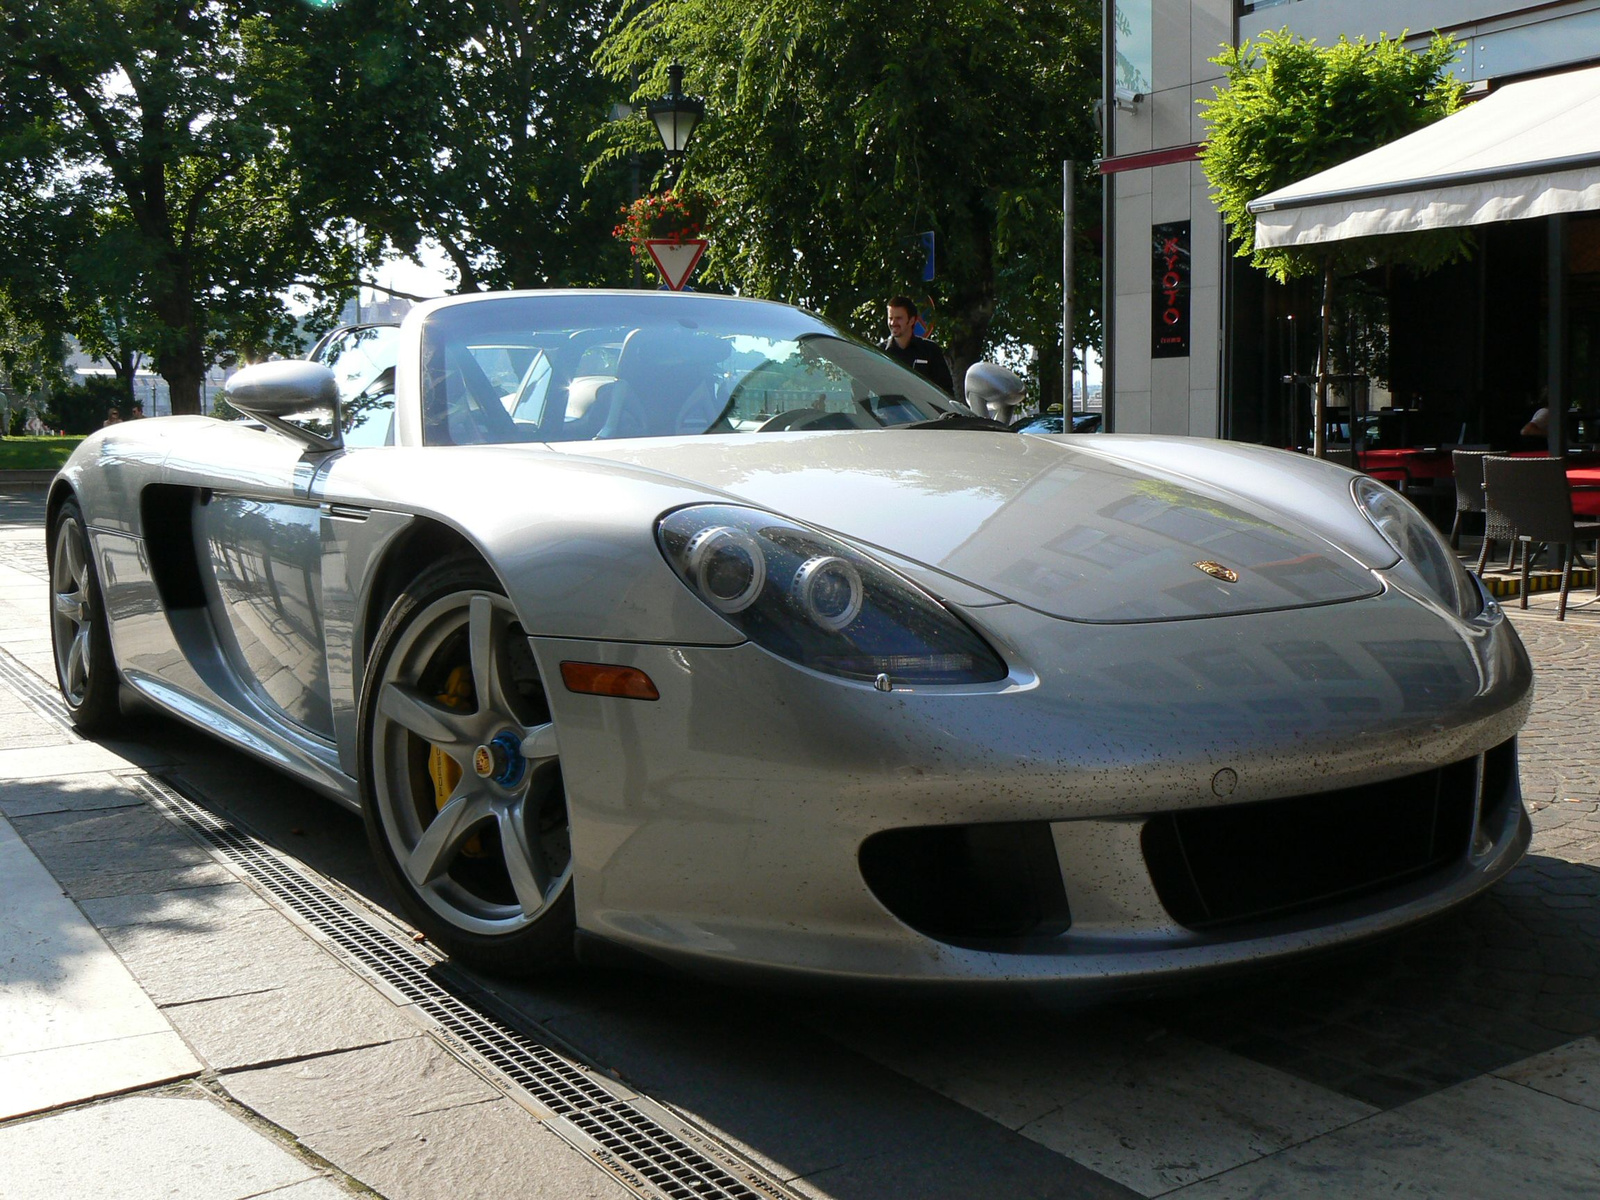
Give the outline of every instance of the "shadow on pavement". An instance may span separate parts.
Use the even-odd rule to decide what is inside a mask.
[[[1144,1015],[1192,1036],[1385,1109],[1494,1070],[1600,1030],[1600,869],[1534,853],[1504,880],[1470,906],[1406,934],[1284,972],[1259,975],[1246,984],[1139,1006]]]

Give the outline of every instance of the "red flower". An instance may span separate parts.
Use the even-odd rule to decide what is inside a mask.
[[[643,197],[622,208],[622,221],[613,231],[613,237],[628,241],[635,255],[646,240],[664,240],[675,242],[700,237],[704,229],[704,216],[711,203],[702,194],[692,191],[670,191]]]

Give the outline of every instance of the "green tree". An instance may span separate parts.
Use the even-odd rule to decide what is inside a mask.
[[[1029,381],[1030,401],[1036,402],[1041,413],[1063,402],[1060,333],[1061,311],[1061,212],[1058,199],[1056,206],[1039,219],[1034,249],[1025,255],[1013,255],[1000,270],[997,291],[1001,299],[989,330],[988,347],[1001,349],[1009,362],[1033,353]],[[1101,178],[1093,161],[1079,161],[1075,195],[1074,295],[1078,300],[1074,316],[1074,337],[1069,348],[1075,372],[1084,368],[1082,349],[1103,344],[1100,306],[1102,265],[1098,241],[1085,226],[1099,223],[1101,208]]]
[[[0,408],[4,409],[0,433],[14,433],[30,405],[36,409],[42,405],[51,388],[65,381],[63,370],[64,348],[59,335],[44,328],[28,316],[20,314],[12,305],[7,294],[0,289]]]
[[[687,159],[686,177],[717,198],[703,280],[751,294],[802,303],[859,332],[881,336],[885,298],[901,291],[932,299],[937,338],[947,347],[958,378],[1002,334],[1038,347],[1058,348],[1061,161],[1093,158],[1092,98],[1098,93],[1099,6],[1079,0],[951,0],[947,4],[885,7],[854,0],[641,0],[624,11],[596,60],[616,81],[637,80],[635,100],[664,93],[667,67],[674,57],[685,65],[687,89],[707,97],[707,114]],[[643,115],[605,131],[602,164],[657,147]],[[919,232],[936,233],[937,277],[924,286]],[[1089,217],[1099,207],[1083,196],[1078,209]]]
[[[40,407],[40,416],[48,426],[72,435],[86,435],[102,427],[112,408],[119,409],[119,416],[129,411],[120,381],[110,377],[96,376],[88,379],[82,384],[62,383],[53,388]]]
[[[1325,457],[1326,404],[1336,277],[1386,264],[1432,270],[1469,252],[1471,242],[1464,230],[1446,230],[1337,241],[1306,247],[1262,248],[1255,245],[1255,221],[1247,206],[1254,199],[1413,132],[1456,110],[1465,86],[1450,73],[1461,48],[1438,34],[1424,51],[1410,52],[1400,39],[1347,40],[1324,48],[1283,31],[1270,32],[1210,60],[1227,71],[1227,81],[1203,107],[1208,130],[1200,158],[1237,253],[1281,283],[1295,277],[1321,276],[1322,302],[1315,411],[1314,453]]]
[[[344,248],[316,234],[327,217],[301,201],[298,175],[253,100],[252,9],[234,0],[0,0],[0,229],[34,235],[0,241],[0,281],[21,309],[45,317],[51,298],[16,286],[31,261],[56,284],[54,324],[115,346],[114,365],[126,367],[132,342],[143,344],[170,388],[175,412],[198,412],[201,383],[209,363],[232,346],[288,347],[292,326],[280,298],[286,286],[318,262],[330,271]]]
[[[388,248],[412,254],[425,239],[438,243],[449,257],[461,291],[626,282],[628,254],[608,237],[628,185],[622,168],[605,173],[585,189],[590,135],[607,120],[624,90],[598,74],[590,61],[618,6],[618,0],[354,0],[340,5],[280,5],[262,25],[263,102],[268,106],[320,203],[336,208],[357,227],[370,262]]]
[[[128,402],[132,403],[134,376],[155,336],[137,299],[141,283],[139,238],[125,214],[117,211],[113,198],[96,193],[93,178],[79,178],[72,189],[63,189],[47,170],[34,174],[24,171],[0,174],[0,295],[15,319],[46,333],[57,342],[70,335],[87,352],[110,363]]]

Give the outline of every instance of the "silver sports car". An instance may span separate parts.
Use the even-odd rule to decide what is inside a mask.
[[[1135,987],[1378,935],[1452,908],[1504,876],[1529,843],[1515,748],[1530,699],[1530,663],[1503,615],[1408,501],[1371,479],[1291,453],[1206,439],[1022,437],[972,412],[813,316],[783,305],[703,294],[567,292],[461,296],[419,306],[400,326],[338,330],[306,360],[242,370],[227,390],[241,420],[183,417],[124,422],[87,438],[49,492],[53,634],[61,687],[79,724],[100,731],[118,719],[121,689],[233,743],[363,814],[378,861],[415,924],[457,957],[499,972],[528,972],[568,957],[628,953],[720,974],[789,972],[829,980]]]

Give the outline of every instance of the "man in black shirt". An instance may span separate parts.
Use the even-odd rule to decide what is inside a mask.
[[[887,302],[887,315],[890,334],[881,347],[893,359],[953,396],[954,392],[951,374],[941,347],[930,340],[915,336],[914,329],[918,311],[915,302],[903,295],[896,295]]]

